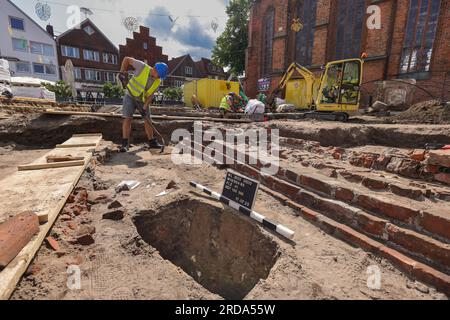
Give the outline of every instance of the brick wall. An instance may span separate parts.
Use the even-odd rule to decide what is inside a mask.
[[[361,52],[365,52],[369,55],[364,68],[363,82],[368,82],[366,90],[370,91],[375,87],[371,82],[378,80],[398,78],[409,8],[409,0],[366,0],[366,5],[375,4],[381,8],[381,30],[370,30],[365,27],[366,19],[364,19],[363,33],[361,41]],[[275,9],[275,32],[273,48],[273,69],[271,86],[273,90],[281,78],[282,73],[295,58],[295,34],[290,29],[292,19],[296,17],[296,10],[297,0],[259,0],[253,5],[249,27],[249,46],[247,50],[246,77],[245,87],[248,95],[252,97],[257,94],[257,80],[262,77],[261,72],[262,38],[263,18],[265,13],[272,5]],[[450,0],[442,0],[439,21],[432,60],[431,69],[426,79],[417,80],[417,85],[431,92],[433,95],[450,99]],[[338,0],[317,0],[316,25],[314,31],[314,44],[311,68],[316,72],[319,66],[333,60],[336,43],[337,12]],[[426,99],[428,94],[416,89],[415,101]]]

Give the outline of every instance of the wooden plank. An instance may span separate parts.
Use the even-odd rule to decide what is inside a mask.
[[[56,148],[71,148],[88,147],[96,147],[96,144],[91,144],[87,143],[85,144],[60,144],[56,145]]]
[[[82,160],[78,160],[76,161],[55,162],[51,163],[35,164],[24,165],[18,166],[18,170],[20,171],[35,170],[39,170],[55,168],[61,168],[79,166],[84,166],[86,161]]]
[[[74,161],[84,160],[84,157],[75,157],[70,155],[62,156],[57,156],[51,155],[46,157],[47,159],[47,163],[61,162]]]
[[[249,119],[227,119],[207,117],[201,117],[179,116],[156,115],[152,115],[152,120],[161,120],[166,121],[170,120],[187,121],[206,121],[226,123],[252,123],[253,121]],[[67,111],[56,111],[52,109],[47,109],[44,114],[56,115],[69,116],[92,116],[103,117],[122,118],[122,114],[106,113],[83,112]],[[142,119],[141,115],[134,115],[134,119]]]
[[[71,154],[78,156],[84,154],[86,161],[86,165],[77,167],[54,168],[45,170],[23,171],[18,171],[0,181],[0,203],[7,203],[11,205],[7,206],[0,206],[0,222],[8,219],[11,213],[17,212],[22,212],[32,210],[39,216],[45,218],[48,222],[40,226],[40,231],[22,250],[6,268],[0,272],[0,300],[4,300],[9,298],[26,269],[41,246],[45,238],[78,181],[92,157],[92,148],[83,148],[71,149]],[[67,154],[66,149],[55,149],[32,163],[45,163],[47,155],[62,154]],[[99,144],[101,140],[101,136],[96,137],[91,137],[92,141]],[[11,207],[15,209],[11,212]]]
[[[73,137],[96,137],[101,136],[103,135],[98,133],[95,133],[91,134],[75,134],[71,136]]]

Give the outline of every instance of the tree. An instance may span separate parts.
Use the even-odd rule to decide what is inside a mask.
[[[115,84],[109,83],[111,82],[106,82],[103,86],[103,92],[105,96],[105,98],[122,98],[124,94],[124,89]]]
[[[63,81],[61,80],[57,81],[54,85],[46,82],[41,83],[46,89],[52,92],[54,92],[57,99],[66,99],[72,97],[72,90],[70,86]]]
[[[228,17],[229,17],[224,31],[218,38],[212,52],[212,58],[215,63],[223,67],[229,67],[231,72],[240,76],[245,70],[245,52],[248,46],[248,27],[250,15],[250,10],[254,0],[230,0],[226,10]]]
[[[166,99],[174,101],[181,101],[183,95],[183,91],[181,88],[177,87],[172,87],[174,88],[166,88],[163,92],[164,97],[166,97]]]

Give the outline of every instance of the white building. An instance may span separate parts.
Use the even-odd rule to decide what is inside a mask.
[[[59,80],[58,60],[57,58],[56,43],[53,37],[13,3],[8,0],[0,0],[0,57],[9,61],[12,76],[17,77],[30,77],[44,79],[50,81],[55,81]]]

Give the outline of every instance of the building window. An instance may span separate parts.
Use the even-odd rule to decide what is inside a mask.
[[[82,78],[81,69],[79,68],[74,68],[74,78],[76,79],[80,79]]]
[[[67,57],[75,58],[79,59],[80,57],[80,52],[78,48],[67,46],[62,45],[61,48],[61,52],[62,56]]]
[[[337,60],[360,57],[361,51],[361,42],[364,23],[365,11],[365,0],[351,0],[343,1],[338,1],[337,23],[335,57],[333,58]]]
[[[114,72],[105,72],[104,75],[104,77],[106,81],[111,83],[115,83],[115,79],[116,75]]]
[[[85,79],[91,81],[101,81],[101,73],[98,71],[90,69],[86,69],[85,72]]]
[[[45,73],[49,75],[56,75],[56,66],[54,65],[45,65]]]
[[[306,66],[310,66],[312,63],[312,56],[314,44],[314,28],[316,24],[316,17],[317,1],[313,0],[298,1],[296,10],[297,18],[299,18],[302,23],[304,27],[300,32],[296,33],[296,47],[295,60],[300,64]]]
[[[30,68],[30,63],[28,62],[16,62],[16,72],[19,73],[30,73],[31,69]]]
[[[89,25],[84,28],[82,29],[89,35],[91,35],[95,33],[94,29],[90,26]]]
[[[41,43],[30,41],[31,52],[35,54],[38,54],[48,56],[54,56],[54,53],[53,46],[51,45]]]
[[[262,71],[263,75],[269,75],[272,71],[273,49],[274,25],[275,11],[272,7],[267,12],[264,19],[263,36],[263,64]]]
[[[148,43],[146,42],[144,42],[143,45],[144,50],[148,50]]]
[[[45,74],[45,68],[43,64],[41,64],[33,63],[33,69],[34,73],[39,74]]]
[[[24,39],[12,38],[12,45],[14,50],[17,51],[28,51],[27,46],[28,48],[28,41]]]
[[[117,55],[108,53],[103,53],[103,62],[105,63],[117,65]]]
[[[193,68],[188,66],[186,66],[185,69],[185,75],[188,76],[192,76],[193,74]]]
[[[83,56],[85,60],[87,60],[99,62],[100,60],[100,55],[98,51],[89,50],[83,49]]]
[[[182,87],[184,85],[184,81],[178,80],[176,80],[174,81],[175,87]]]
[[[54,65],[49,65],[38,63],[33,63],[33,71],[36,75],[37,74],[56,75],[56,66]]]
[[[24,24],[24,20],[19,18],[11,17],[9,17],[10,23],[10,27],[13,29],[24,31],[25,31]]]
[[[425,72],[431,71],[430,70],[431,61],[438,22],[441,0],[411,0],[410,5],[403,49],[400,69],[400,73]]]

